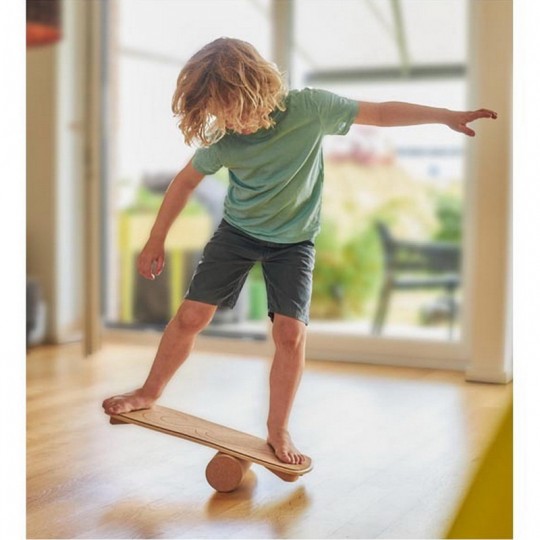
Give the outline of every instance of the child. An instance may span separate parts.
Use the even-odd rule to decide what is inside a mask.
[[[294,445],[288,432],[288,420],[303,370],[315,254],[314,240],[320,229],[320,219],[323,164],[321,145],[324,135],[346,135],[352,123],[382,126],[399,126],[432,123],[439,123],[470,136],[475,134],[466,124],[480,118],[496,118],[496,112],[484,109],[471,112],[461,112],[397,102],[380,103],[360,102],[318,89],[287,90],[275,65],[263,59],[250,44],[236,39],[220,38],[205,46],[191,58],[179,74],[171,106],[187,143],[197,142],[202,146],[169,186],[146,244],[137,261],[138,272],[149,280],[160,274],[164,266],[164,242],[169,229],[199,182],[222,167],[228,168],[230,182],[224,206],[224,218],[205,247],[183,302],[164,332],[152,367],[144,385],[135,391],[106,399],[102,404],[106,413],[112,414],[148,408],[160,397],[166,385],[193,348],[197,334],[209,324],[218,306],[234,306],[250,269],[256,261],[261,261],[266,285],[275,351],[270,374],[270,399],[267,423],[269,444],[279,459],[288,463],[302,463],[306,459]]]

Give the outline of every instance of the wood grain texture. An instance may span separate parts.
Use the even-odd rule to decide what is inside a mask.
[[[251,462],[220,452],[218,452],[208,464],[205,471],[205,475],[208,482],[217,492],[228,493],[233,491],[239,487],[247,471],[251,465]]]
[[[298,483],[289,484],[254,465],[247,471],[240,487],[232,493],[217,493],[204,479],[205,468],[217,451],[185,440],[131,426],[110,426],[100,405],[104,398],[135,388],[145,379],[156,348],[124,343],[107,343],[104,349],[90,358],[83,358],[80,344],[41,347],[30,350],[27,359],[27,538],[441,538],[512,391],[512,385],[466,383],[461,372],[359,365],[308,360],[291,419],[290,430],[296,445],[312,457],[316,467]],[[256,345],[252,357],[193,353],[164,392],[160,404],[265,438],[270,359],[258,355]]]
[[[306,456],[307,461],[303,464],[288,464],[279,460],[264,439],[211,422],[207,420],[162,406],[154,405],[151,409],[134,411],[117,415],[111,415],[111,420],[130,423],[195,442],[218,450],[224,453],[262,465],[269,469],[287,474],[302,475],[307,473],[313,469],[311,458]]]

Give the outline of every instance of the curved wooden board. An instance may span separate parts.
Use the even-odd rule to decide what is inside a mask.
[[[310,458],[306,456],[307,461],[302,464],[286,464],[278,459],[269,445],[261,438],[217,424],[170,408],[154,405],[152,408],[115,415],[111,415],[111,421],[134,424],[198,443],[242,459],[246,459],[262,465],[272,470],[288,474],[301,475],[311,471],[313,467]]]

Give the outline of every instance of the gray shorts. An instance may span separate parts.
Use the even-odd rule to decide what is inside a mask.
[[[268,242],[253,237],[233,226],[223,219],[204,249],[184,298],[224,307],[234,307],[250,270],[257,261],[261,262],[266,288],[268,303],[268,314],[273,323],[275,313],[295,318],[308,325],[312,286],[312,276],[315,260],[315,244],[310,240],[289,244]]]

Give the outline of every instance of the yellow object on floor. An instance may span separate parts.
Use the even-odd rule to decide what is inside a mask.
[[[446,538],[474,539],[478,538],[503,539],[513,538],[513,406],[511,402],[491,443],[488,448],[463,500],[451,526],[447,533]]]

